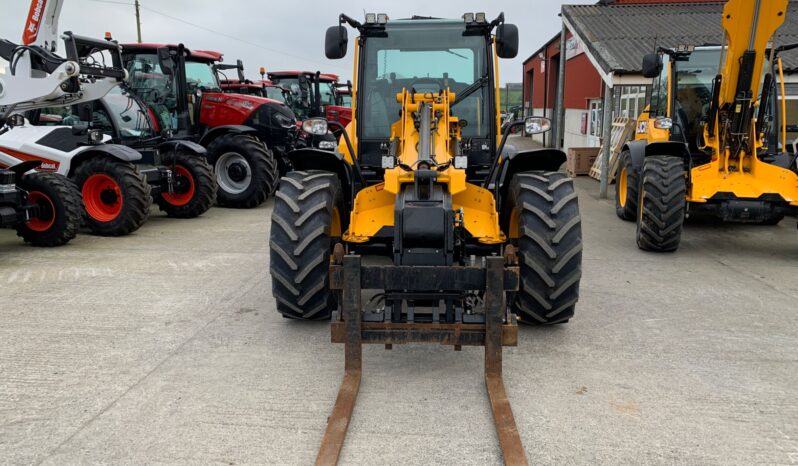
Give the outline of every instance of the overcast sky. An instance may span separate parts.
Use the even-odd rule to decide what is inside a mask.
[[[403,18],[415,15],[442,17],[459,17],[465,12],[485,11],[491,19],[504,10],[507,22],[517,24],[520,32],[520,51],[517,59],[501,61],[501,82],[520,82],[522,77],[522,61],[560,30],[561,25],[558,15],[561,4],[595,3],[595,0],[569,0],[564,2],[547,0],[460,0],[456,1],[412,0],[375,2],[362,0],[304,1],[237,0],[141,0],[142,42],[184,43],[188,48],[216,50],[224,54],[225,62],[233,63],[239,58],[244,61],[247,77],[256,79],[259,66],[264,66],[268,70],[290,69],[319,70],[339,74],[344,79],[351,79],[354,30],[350,32],[350,52],[344,59],[332,61],[325,58],[323,45],[326,28],[336,24],[338,14],[342,12],[362,21],[364,11],[386,13],[393,18]],[[135,42],[136,34],[133,0],[65,0],[58,29],[86,36],[100,37],[109,30],[119,42]],[[2,13],[0,17],[0,37],[19,43],[30,0],[3,0]]]

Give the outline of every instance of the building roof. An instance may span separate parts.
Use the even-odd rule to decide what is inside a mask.
[[[674,47],[681,45],[720,45],[722,38],[721,15],[725,4],[716,2],[695,3],[627,4],[562,5],[562,16],[573,28],[573,33],[579,37],[605,73],[628,74],[640,74],[643,55],[654,51],[657,46]],[[785,22],[776,34],[775,45],[798,43],[798,2],[790,1]],[[798,72],[798,49],[781,54],[786,72]]]

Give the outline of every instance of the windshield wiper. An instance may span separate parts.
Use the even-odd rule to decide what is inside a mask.
[[[486,74],[463,90],[461,93],[456,95],[456,101],[450,106],[453,107],[474,93],[478,90],[487,85],[490,77]]]

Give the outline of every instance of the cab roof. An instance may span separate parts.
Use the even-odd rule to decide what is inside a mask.
[[[146,52],[150,51],[154,53],[158,48],[166,48],[175,49],[179,46],[172,44],[144,43],[142,44],[134,43],[122,44],[123,50],[133,50],[139,52]],[[186,49],[189,58],[197,60],[208,61],[221,61],[224,54],[214,51]]]
[[[271,71],[266,74],[270,77],[284,78],[295,77],[301,75],[305,75],[312,76],[316,74],[316,72],[304,71]],[[325,81],[333,81],[337,82],[339,80],[339,76],[335,74],[325,73],[320,73],[320,80]]]

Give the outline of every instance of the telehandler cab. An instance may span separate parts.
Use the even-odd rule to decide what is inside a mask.
[[[768,45],[786,15],[787,0],[729,0],[724,7],[722,22],[724,32],[723,45],[714,47],[681,46],[673,50],[661,49],[643,58],[643,74],[654,79],[651,105],[638,118],[635,139],[623,145],[617,176],[616,211],[619,218],[637,221],[637,244],[641,249],[660,252],[678,249],[685,216],[693,212],[704,212],[728,221],[769,224],[776,224],[786,215],[798,215],[798,176],[793,157],[786,153],[768,153],[764,146],[769,118],[767,113],[769,97],[774,77],[767,63],[772,62],[773,48]]]
[[[501,348],[517,342],[516,315],[525,322],[546,324],[565,323],[574,315],[581,273],[581,222],[571,178],[557,171],[567,157],[557,150],[518,151],[506,145],[506,135],[500,134],[498,58],[514,58],[518,50],[518,29],[504,22],[503,14],[490,22],[483,13],[468,13],[458,20],[418,19],[389,21],[386,15],[367,14],[363,24],[343,14],[326,35],[326,56],[332,59],[344,58],[347,48],[347,24],[360,32],[355,48],[352,121],[345,129],[337,152],[308,148],[289,153],[293,168],[283,179],[276,194],[270,238],[272,288],[279,312],[291,319],[332,319],[332,341],[345,344],[345,376],[317,458],[317,464],[335,464],[341,449],[361,378],[361,344],[397,344],[415,342],[485,346],[485,381],[503,454],[508,465],[527,463],[501,377]],[[531,133],[549,129],[548,119],[534,118],[515,122]],[[320,117],[303,121],[304,131],[326,135],[328,122]],[[361,291],[377,291],[371,302],[380,304],[363,312]],[[387,256],[392,265],[371,265],[374,256]]]

